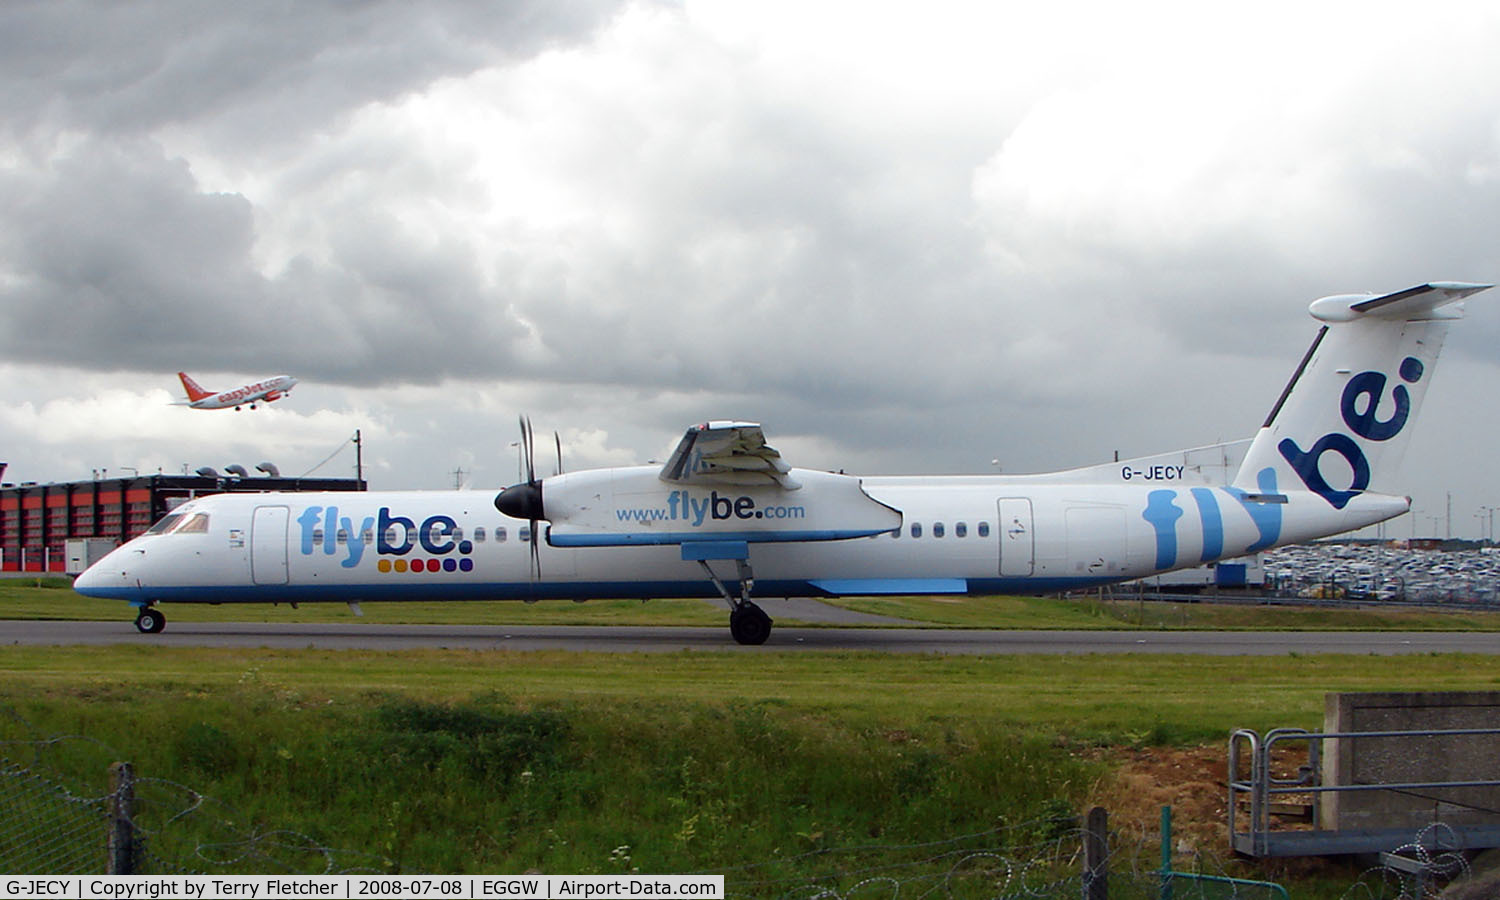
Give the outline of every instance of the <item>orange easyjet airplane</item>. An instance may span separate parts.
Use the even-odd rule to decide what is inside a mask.
[[[223,392],[206,391],[184,371],[177,373],[189,399],[183,401],[176,401],[174,405],[185,405],[195,409],[220,409],[232,407],[237,410],[247,404],[252,410],[259,401],[271,402],[287,394],[297,383],[297,379],[287,375],[279,375]]]

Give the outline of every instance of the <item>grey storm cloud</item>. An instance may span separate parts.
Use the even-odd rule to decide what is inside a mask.
[[[35,129],[82,130],[111,135],[133,136],[175,123],[224,123],[224,130],[259,145],[275,134],[295,134],[318,127],[361,104],[418,89],[437,78],[459,76],[500,59],[526,57],[556,42],[576,41],[601,25],[616,4],[606,2],[408,3],[394,2],[329,3],[203,4],[173,0],[120,4],[82,0],[7,5],[0,12],[0,74],[8,86],[0,105],[7,130],[23,134]]]
[[[517,406],[535,414],[540,427],[595,428],[644,455],[702,417],[762,418],[771,432],[895,470],[970,470],[998,457],[1009,472],[1246,436],[1259,422],[1315,330],[1305,305],[1320,294],[1399,289],[1430,279],[1500,278],[1500,80],[1490,48],[1500,36],[1496,15],[1439,3],[1407,22],[1298,7],[1299,29],[1198,5],[986,10],[939,2],[919,17],[860,4],[530,3],[62,3],[0,6],[0,353],[7,362],[169,384],[174,369],[294,373],[305,380],[296,400],[335,389],[395,423],[409,402],[431,417],[407,426],[414,449],[426,435],[481,428],[486,454],[512,440]],[[1488,366],[1500,319],[1479,315],[1451,338],[1454,354]],[[1419,63],[1396,51],[1416,44],[1435,48]]]
[[[608,18],[609,4],[303,4],[209,7],[188,3],[101,4],[96,3],[14,4],[0,11],[0,69],[9,87],[0,103],[18,162],[0,171],[0,190],[9,211],[0,218],[0,265],[4,272],[1,348],[13,359],[60,362],[87,368],[145,370],[204,363],[204,347],[214,347],[212,365],[253,369],[274,364],[352,385],[399,377],[431,381],[457,370],[503,371],[483,361],[503,358],[518,329],[491,301],[471,254],[458,244],[412,248],[395,225],[375,212],[328,211],[336,238],[326,261],[296,257],[281,271],[266,276],[255,266],[256,209],[246,196],[203,190],[186,160],[169,155],[153,134],[164,129],[190,129],[228,157],[287,156],[297,144],[361,107],[508,59],[522,59],[552,45],[585,38]]]

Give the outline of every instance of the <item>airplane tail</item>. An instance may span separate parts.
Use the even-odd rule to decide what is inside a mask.
[[[1424,396],[1450,322],[1463,316],[1462,299],[1492,285],[1436,282],[1381,296],[1368,294],[1325,297],[1312,303],[1309,312],[1324,325],[1248,450],[1232,485],[1252,496],[1273,496],[1284,490],[1309,490],[1339,511],[1364,492],[1401,496],[1391,482],[1408,442],[1412,422]]]
[[[198,383],[184,372],[177,373],[182,384],[190,401],[197,401],[205,398],[211,396],[213,392],[204,390]]]

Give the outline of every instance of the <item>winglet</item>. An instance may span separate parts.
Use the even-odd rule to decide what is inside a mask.
[[[720,420],[697,425],[688,429],[659,475],[660,480],[677,483],[719,483],[743,485],[760,485],[775,483],[787,490],[797,490],[801,485],[789,476],[791,469],[782,459],[780,453],[766,444],[761,426],[757,423]]]

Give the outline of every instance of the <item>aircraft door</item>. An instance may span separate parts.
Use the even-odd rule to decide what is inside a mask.
[[[999,563],[1000,576],[1025,577],[1032,575],[1034,570],[1034,548],[1033,521],[1031,501],[1026,498],[1001,498],[998,502],[998,523],[1000,554]]]
[[[289,508],[285,506],[259,506],[254,509],[251,533],[251,571],[253,583],[259,585],[282,585],[288,583],[287,541],[289,520]]]

